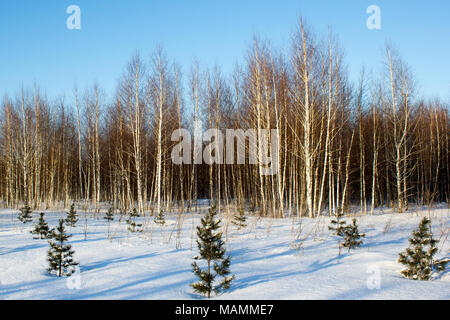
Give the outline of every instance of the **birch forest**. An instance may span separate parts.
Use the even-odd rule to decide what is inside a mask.
[[[75,87],[64,99],[48,97],[38,85],[21,88],[16,92],[2,98],[0,109],[0,198],[4,207],[17,208],[27,204],[36,209],[67,207],[73,202],[83,203],[98,211],[102,203],[109,203],[123,213],[135,208],[140,215],[154,215],[160,212],[188,212],[195,209],[201,198],[215,201],[219,212],[244,210],[262,216],[272,217],[332,215],[356,206],[363,214],[372,215],[377,207],[388,207],[399,213],[405,212],[413,205],[428,205],[443,202],[450,203],[450,127],[448,102],[436,97],[422,97],[412,69],[392,45],[387,44],[383,51],[383,62],[373,73],[362,70],[358,81],[351,81],[344,50],[333,33],[321,38],[300,19],[290,38],[290,44],[284,48],[273,48],[270,43],[257,37],[250,39],[247,52],[231,74],[225,74],[218,66],[208,67],[195,60],[189,66],[181,66],[160,46],[150,53],[132,55],[123,70],[115,92],[107,95],[99,82],[88,87]],[[171,139],[173,130],[184,128],[191,132],[192,145],[199,141],[202,129],[277,129],[279,142],[275,151],[277,175],[263,175],[263,164],[195,163],[192,155],[191,164],[174,164],[171,158],[172,149],[178,142]],[[261,140],[270,138],[258,136],[257,149],[261,151]]]

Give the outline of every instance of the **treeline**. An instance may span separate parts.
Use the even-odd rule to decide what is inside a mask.
[[[5,97],[1,104],[0,141],[0,197],[9,208],[27,203],[35,207],[51,207],[60,202],[66,206],[73,200],[90,202],[97,210],[100,203],[107,201],[124,211],[135,207],[141,215],[146,212],[157,213],[177,208],[184,211],[196,206],[200,197],[216,200],[219,211],[231,208],[247,209],[265,216],[306,215],[310,217],[347,210],[350,204],[360,205],[363,213],[372,213],[377,206],[393,207],[401,213],[412,203],[425,204],[450,200],[449,122],[448,105],[438,99],[421,99],[416,89],[410,68],[390,46],[386,46],[384,62],[377,77],[368,77],[362,72],[358,84],[349,81],[342,50],[333,34],[321,40],[300,20],[292,37],[290,49],[283,54],[271,48],[268,43],[255,38],[242,64],[229,76],[224,76],[217,66],[212,70],[201,68],[198,62],[193,63],[184,77],[179,66],[168,59],[161,48],[157,48],[148,62],[137,54],[128,63],[112,101],[106,101],[98,84],[82,92],[74,89],[73,104],[67,105],[64,101],[52,102],[37,89],[22,90],[16,98]],[[172,131],[181,128],[188,128],[192,135],[192,146],[200,138],[200,129],[193,124],[202,121],[203,128],[232,129],[278,129],[279,142],[273,153],[277,175],[263,175],[263,142],[271,136],[257,135],[258,164],[173,164],[171,157],[172,148],[179,142],[171,139]]]

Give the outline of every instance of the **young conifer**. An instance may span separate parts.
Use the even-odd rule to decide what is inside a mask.
[[[216,208],[214,204],[205,217],[201,219],[201,226],[197,226],[197,234],[198,238],[197,243],[201,259],[206,261],[207,269],[203,271],[194,260],[192,264],[194,274],[199,278],[198,282],[191,284],[195,292],[203,294],[210,298],[211,296],[211,292],[218,294],[230,288],[231,281],[234,279],[234,276],[230,276],[230,256],[225,257],[226,252],[222,238],[222,232],[218,231],[220,227],[221,220],[216,220]],[[214,282],[217,276],[221,276],[222,280],[218,283]],[[193,259],[199,259],[197,256]]]
[[[48,251],[48,259],[49,265],[48,269],[47,269],[49,273],[56,273],[57,276],[60,277],[64,275],[71,276],[75,271],[74,267],[79,264],[73,260],[73,256],[74,252],[70,244],[66,244],[67,240],[72,236],[65,232],[64,224],[64,220],[60,218],[58,227],[56,229],[52,229],[51,236],[51,240],[49,240],[50,248]]]
[[[346,222],[343,220],[342,219],[344,215],[340,210],[336,215],[334,219],[331,220],[331,224],[328,228],[329,230],[334,232],[334,234],[340,237],[343,237],[345,233],[346,227]]]
[[[32,238],[39,239],[45,239],[49,237],[50,235],[50,233],[48,225],[44,218],[44,213],[40,213],[40,216],[38,221],[35,225],[34,228],[30,233],[38,236],[39,237],[34,237]]]
[[[21,222],[25,224],[32,221],[32,212],[33,212],[30,206],[26,203],[20,210],[20,213],[18,214],[18,218]]]
[[[239,210],[239,214],[235,215],[233,218],[232,222],[236,227],[237,225],[238,229],[244,228],[247,226],[247,222],[246,224],[247,219],[244,213],[244,209],[241,207]]]
[[[159,214],[155,216],[154,221],[156,223],[160,225],[165,225],[165,216],[162,210],[161,210]]]
[[[110,225],[113,220],[114,222],[114,210],[111,206],[105,214],[104,219],[107,220],[108,234],[108,239],[110,236]]]
[[[137,224],[136,221],[136,217],[139,217],[139,215],[136,208],[133,208],[129,213],[129,217],[126,221],[129,226],[128,225],[128,230],[133,233],[138,232],[142,232],[143,230],[141,229],[142,225],[143,224]]]
[[[78,218],[77,213],[75,209],[75,205],[74,202],[71,206],[70,210],[67,214],[67,219],[66,217],[65,221],[69,227],[75,227],[77,222],[78,222]]]
[[[342,219],[344,215],[340,209],[335,218],[331,220],[331,225],[327,228],[331,231],[337,236],[343,239],[339,241],[339,255],[341,251],[341,247],[348,248],[349,251],[360,246],[364,242],[362,242],[361,238],[365,237],[365,233],[359,233],[358,227],[356,219],[353,219],[352,224],[348,225],[346,221]]]
[[[400,273],[407,278],[417,280],[428,280],[431,278],[433,271],[441,272],[445,269],[448,259],[437,260],[433,258],[437,251],[437,246],[438,240],[433,239],[431,231],[431,221],[425,216],[421,221],[418,229],[417,229],[412,232],[412,236],[409,240],[410,245],[406,250],[406,251],[399,254],[399,262],[407,267]]]
[[[353,219],[352,224],[345,227],[344,232],[344,237],[343,235],[344,240],[343,247],[348,248],[349,252],[352,249],[359,247],[363,242],[361,238],[365,237],[365,233],[359,233],[358,226],[356,220],[357,219]]]
[[[108,221],[108,223],[112,221],[114,221],[114,212],[112,207],[111,206],[105,214],[105,215],[104,219]]]

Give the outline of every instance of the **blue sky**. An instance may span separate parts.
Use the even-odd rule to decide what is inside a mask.
[[[81,89],[97,81],[110,98],[128,60],[137,49],[146,60],[156,45],[162,44],[169,56],[182,65],[184,73],[188,73],[191,62],[196,56],[203,66],[220,65],[225,73],[231,72],[236,62],[243,62],[248,47],[254,35],[270,40],[273,46],[289,48],[290,37],[299,16],[303,16],[316,33],[326,36],[329,26],[338,37],[344,50],[351,78],[356,80],[362,66],[376,74],[381,70],[383,58],[382,50],[386,40],[392,42],[406,62],[411,66],[420,91],[426,96],[439,95],[447,100],[450,96],[450,1],[444,0],[419,1],[343,0],[296,0],[229,0],[225,1],[201,0],[129,0],[48,0],[44,1],[24,0],[0,1],[0,95],[7,93],[14,96],[22,86],[32,88],[35,81],[50,97],[70,97],[75,82]],[[382,30],[376,31],[366,29],[366,8],[373,3],[381,8]],[[81,30],[67,30],[66,25],[66,8],[73,3],[81,8]]]

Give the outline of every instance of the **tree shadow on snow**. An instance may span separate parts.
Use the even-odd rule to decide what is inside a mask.
[[[147,289],[143,288],[139,289],[129,289],[131,288],[140,285],[151,283],[158,280],[188,272],[189,271],[186,269],[167,272],[163,272],[157,273],[147,277],[137,279],[118,286],[105,289],[83,295],[80,295],[75,298],[80,299],[89,299],[99,297],[105,298],[105,295],[115,294],[120,293],[122,299],[131,299],[145,295],[151,294],[155,292],[161,292],[161,289],[168,290],[178,287],[179,283],[175,283],[170,285],[165,284],[157,287],[152,287]],[[133,292],[134,295],[127,297],[123,297],[123,292]]]
[[[91,270],[100,269],[108,266],[112,264],[116,264],[121,263],[137,260],[150,258],[156,256],[156,254],[154,253],[148,253],[150,254],[146,254],[135,256],[124,258],[114,258],[103,260],[98,261],[80,266],[80,271],[82,272],[86,272]]]
[[[323,261],[319,260],[314,261],[313,263],[309,265],[309,267],[307,271],[303,271],[302,273],[307,274],[313,273],[317,271],[329,268],[337,265],[341,263],[341,260],[349,256],[349,253],[341,253],[341,256],[337,255],[333,257]]]
[[[280,272],[271,272],[263,274],[252,275],[247,277],[236,279],[232,284],[229,293],[235,290],[247,288],[253,286],[260,284],[269,282],[291,276],[295,276],[304,272],[300,271]]]
[[[20,252],[28,250],[38,249],[43,247],[47,247],[48,245],[47,243],[43,244],[44,243],[35,243],[37,244],[32,244],[26,245],[8,250],[9,251],[1,252],[0,250],[0,255],[5,255],[13,253]],[[37,239],[36,241],[38,241]]]

